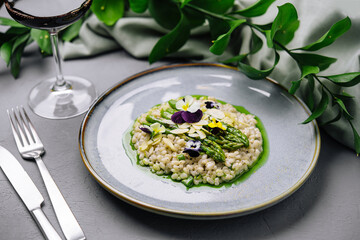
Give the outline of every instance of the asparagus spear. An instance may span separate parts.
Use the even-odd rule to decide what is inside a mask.
[[[156,123],[156,122],[161,124],[162,125],[166,128],[170,128],[168,129],[172,130],[176,128],[175,125],[170,124],[165,122],[161,119],[154,117],[156,116],[151,115],[147,115],[146,117],[146,121],[150,123]]]
[[[160,114],[161,116],[162,117],[166,119],[170,120],[172,115],[176,112],[175,110],[171,108],[172,109],[168,108],[170,109],[162,109]]]
[[[249,141],[246,135],[239,130],[229,125],[223,124],[227,126],[227,127],[226,131],[232,134],[237,137],[242,141],[240,142],[243,142],[245,147],[248,147],[249,145]],[[227,136],[230,137],[230,136],[231,135]]]
[[[168,101],[168,103],[172,109],[177,110],[176,105],[177,101],[173,99],[172,99]]]
[[[201,140],[200,140],[202,144],[201,143],[201,148],[208,156],[212,158],[216,161],[220,162],[224,162],[226,157],[225,158],[225,154],[222,149],[217,143],[206,138]]]
[[[226,149],[231,151],[236,150],[244,146],[244,145],[241,141],[240,143],[238,142],[230,141],[221,136],[208,135],[207,138],[215,142],[221,146],[221,148]]]

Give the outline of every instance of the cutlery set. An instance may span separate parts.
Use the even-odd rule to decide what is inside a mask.
[[[17,148],[23,159],[28,160],[35,160],[41,174],[59,224],[64,235],[67,240],[79,240],[86,239],[84,234],[80,226],[46,167],[41,157],[45,152],[44,146],[35,130],[33,125],[23,107],[18,107],[7,111],[11,127]],[[25,171],[21,165],[9,151],[0,146],[0,167],[5,174],[12,185],[37,223],[45,238],[51,240],[57,240],[61,238],[49,221],[41,209],[41,205],[45,200],[29,176]]]

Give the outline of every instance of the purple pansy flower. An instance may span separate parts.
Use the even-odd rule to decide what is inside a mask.
[[[198,157],[200,154],[201,147],[201,143],[202,142],[198,141],[189,140],[186,144],[186,146],[183,152],[186,153],[188,153],[190,157]]]
[[[186,122],[189,123],[194,123],[198,122],[202,119],[203,113],[200,109],[200,105],[199,102],[195,101],[194,102],[194,98],[188,95],[181,99],[176,103],[176,108],[181,111],[179,111],[175,113],[171,116],[171,120],[175,123],[177,124],[181,124]]]
[[[199,108],[197,111],[193,113],[186,111],[184,111],[181,115],[184,120],[188,123],[194,123],[198,122],[202,119],[203,113]]]
[[[219,108],[218,104],[213,101],[206,101],[205,104],[207,106],[204,106],[208,109],[210,109],[214,108],[219,109]]]
[[[179,124],[185,123],[185,121],[182,116],[182,113],[186,112],[184,111],[179,111],[175,113],[171,116],[171,119],[174,123]]]
[[[152,130],[150,126],[144,125],[142,125],[138,128],[141,130],[146,133],[151,134],[152,132]]]

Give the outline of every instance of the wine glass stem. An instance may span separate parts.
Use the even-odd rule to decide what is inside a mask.
[[[51,30],[53,31],[49,31],[52,45],[53,56],[55,64],[56,72],[56,81],[52,89],[54,91],[59,91],[64,90],[68,88],[62,72],[61,58],[58,46],[58,31],[56,30]]]

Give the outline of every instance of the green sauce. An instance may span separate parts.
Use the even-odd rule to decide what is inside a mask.
[[[267,134],[264,126],[261,120],[256,116],[254,117],[257,121],[256,127],[260,130],[262,137],[263,142],[262,145],[263,150],[256,161],[254,162],[253,166],[249,166],[249,170],[239,175],[230,181],[221,183],[217,186],[206,183],[201,183],[197,185],[194,185],[189,188],[197,187],[203,187],[205,186],[214,188],[229,187],[233,185],[233,184],[237,184],[246,180],[247,179],[262,166],[266,163],[270,151],[269,148],[269,142]],[[134,156],[136,159],[136,164],[142,167],[150,167],[148,166],[144,166],[140,165],[139,160],[140,162],[139,156],[136,152],[136,149],[134,145],[131,140],[133,136],[133,126],[132,124],[125,133],[123,138],[123,142],[124,148],[130,160],[134,161]],[[252,114],[248,110],[241,106],[232,105],[238,112],[248,114]],[[164,175],[160,175],[158,176],[168,179],[170,179],[175,182],[180,183],[182,182],[171,178],[171,174]],[[207,97],[203,95],[191,95],[198,100],[201,97]],[[226,102],[219,100],[215,100],[222,104],[227,104]],[[155,106],[161,105],[160,103]]]

